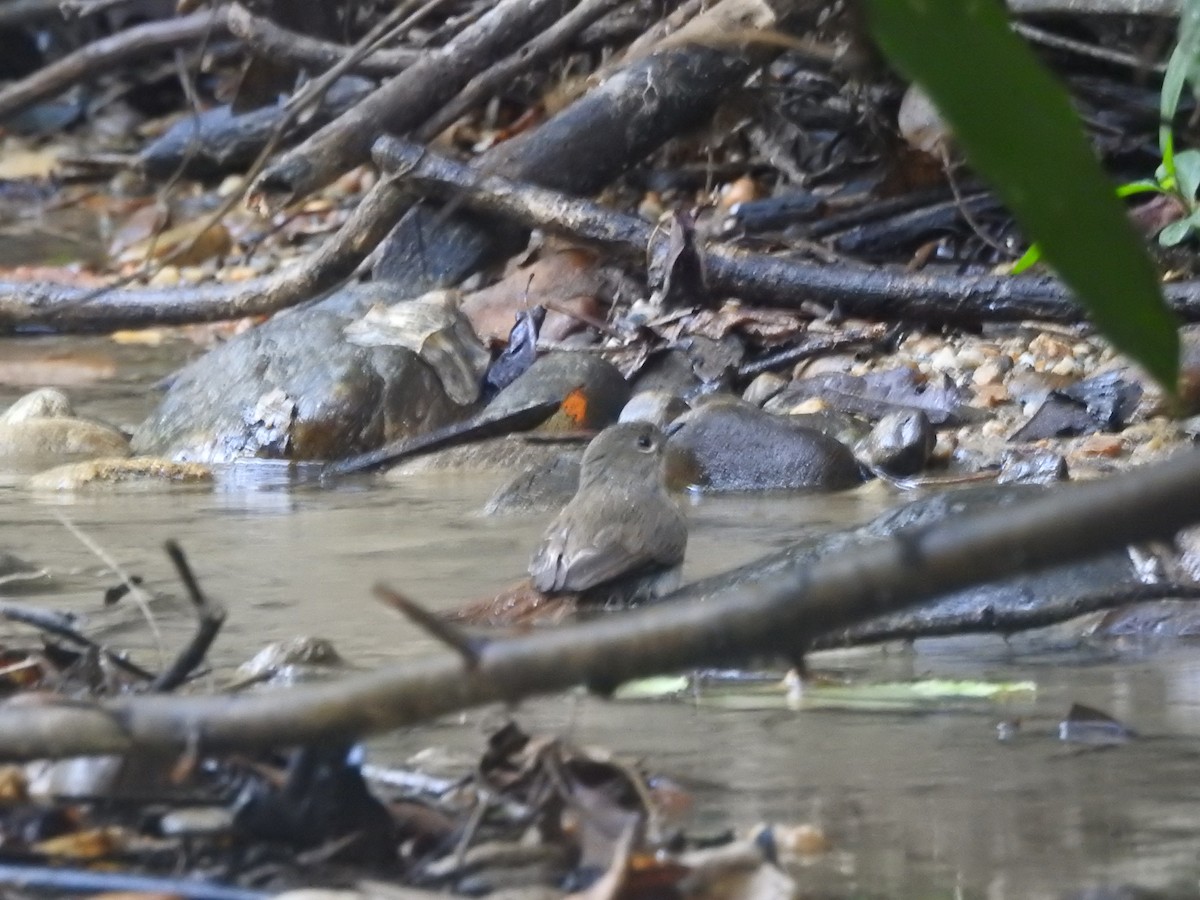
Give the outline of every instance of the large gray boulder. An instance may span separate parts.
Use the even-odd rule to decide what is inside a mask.
[[[133,451],[190,461],[223,462],[239,457],[303,459],[332,459],[371,450],[391,440],[412,436],[465,417],[474,407],[452,402],[434,369],[409,347],[365,343],[346,327],[361,321],[368,311],[395,301],[395,290],[386,282],[348,286],[324,301],[282,313],[192,362],[179,372],[155,412],[135,431]]]

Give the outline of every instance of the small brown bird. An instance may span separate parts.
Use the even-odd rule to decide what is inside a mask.
[[[533,586],[544,593],[578,592],[591,600],[636,601],[676,587],[688,537],[685,517],[667,492],[665,481],[665,435],[652,424],[637,422],[614,425],[601,432],[588,446],[583,456],[578,491],[547,529],[543,541],[533,555],[529,569]]]

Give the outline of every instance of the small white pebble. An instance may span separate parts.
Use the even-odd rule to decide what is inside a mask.
[[[978,386],[984,386],[999,383],[1003,377],[1003,372],[1000,364],[997,360],[993,359],[984,362],[976,368],[972,376],[973,383]]]
[[[1067,376],[1075,374],[1077,370],[1076,360],[1069,356],[1061,359],[1049,370],[1050,374],[1061,376]]]
[[[959,366],[958,358],[956,352],[948,346],[944,346],[934,353],[929,360],[929,366],[937,371],[948,372],[956,370]]]
[[[976,346],[966,346],[959,349],[957,356],[957,362],[959,367],[965,369],[973,369],[983,364],[988,360],[988,356],[982,347]]]
[[[178,285],[181,279],[180,270],[174,266],[165,266],[150,277],[149,284],[156,287],[166,287]]]

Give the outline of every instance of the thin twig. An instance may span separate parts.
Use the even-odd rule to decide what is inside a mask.
[[[417,603],[383,584],[377,584],[374,588],[375,596],[403,615],[412,623],[459,654],[469,669],[477,668],[482,652],[490,643],[485,639],[471,635],[448,620],[429,611]]]
[[[149,691],[163,693],[168,692],[183,684],[195,669],[202,663],[226,618],[226,611],[220,603],[207,597],[200,588],[197,580],[182,550],[174,540],[165,543],[165,549],[187,591],[198,618],[198,628],[192,639],[177,656],[173,663],[159,674],[150,685]]]
[[[14,604],[0,604],[0,616],[10,621],[20,623],[55,636],[75,645],[98,652],[117,667],[143,681],[150,681],[155,677],[152,673],[128,659],[125,655],[112,650],[80,632],[66,614]]]
[[[155,639],[159,665],[163,664],[165,658],[164,639],[149,606],[149,596],[120,564],[60,511],[55,509],[54,513],[62,525],[113,572],[124,584],[142,613]]]

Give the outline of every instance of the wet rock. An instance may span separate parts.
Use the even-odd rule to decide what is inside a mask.
[[[1194,638],[1200,635],[1200,609],[1193,600],[1161,600],[1148,603],[1137,603],[1111,612],[1089,633],[1093,636],[1113,638],[1126,637],[1149,638]]]
[[[1047,438],[1091,434],[1100,431],[1117,433],[1123,429],[1136,409],[1143,393],[1140,385],[1123,377],[1117,371],[1110,371],[1078,382],[1061,391],[1052,391],[1028,422],[1012,435],[1012,441],[1029,442]]]
[[[490,355],[477,338],[467,318],[457,310],[457,293],[443,290],[432,292],[402,303],[372,306],[363,316],[345,327],[345,335],[352,343],[367,347],[405,347],[417,353],[423,361],[433,368],[450,399],[460,406],[468,406],[479,399],[482,380],[490,363]]]
[[[691,364],[692,371],[702,384],[710,388],[727,386],[737,368],[746,357],[744,342],[735,334],[730,333],[718,340],[700,335],[690,335],[679,342]]]
[[[630,387],[617,368],[595,354],[584,352],[554,352],[540,358],[488,405],[485,415],[504,415],[534,404],[553,400],[565,401],[563,408],[540,427],[539,431],[599,430],[615,422],[630,396]]]
[[[583,446],[574,452],[561,452],[544,464],[529,467],[496,491],[485,506],[485,514],[492,515],[541,511],[560,508],[573,497],[578,487]]]
[[[391,440],[412,436],[461,418],[470,410],[453,403],[433,368],[406,346],[364,346],[347,339],[346,329],[376,305],[394,301],[394,287],[385,282],[349,286],[321,303],[280,313],[265,324],[237,336],[180,370],[155,412],[136,430],[132,447],[139,453],[203,462],[227,461],[239,457],[333,459],[371,450]]]
[[[680,350],[667,350],[651,356],[633,380],[633,387],[637,392],[648,391],[661,391],[683,397],[690,397],[702,384],[694,371],[691,361],[685,353]]]
[[[903,477],[917,474],[924,470],[932,454],[936,438],[934,428],[924,413],[919,411],[891,412],[879,420],[869,435],[859,446],[859,455],[870,465],[889,475]]]
[[[632,396],[621,412],[618,421],[622,422],[645,421],[664,429],[690,409],[688,403],[681,398],[665,391],[653,390],[655,391],[639,391]]]
[[[56,389],[43,388],[21,397],[0,417],[0,468],[20,469],[40,468],[87,457],[127,455],[129,451],[129,440],[122,432],[106,424],[76,416],[67,397]]]
[[[28,590],[55,586],[55,581],[51,577],[50,572],[6,551],[0,550],[0,582],[7,594],[20,593]]]
[[[1070,479],[1066,459],[1059,453],[1053,451],[1036,449],[1026,450],[1015,449],[1005,453],[1001,463],[1001,470],[997,480],[1000,484],[1018,483],[1049,484]]]
[[[238,688],[256,684],[269,684],[274,687],[280,687],[326,679],[343,673],[350,668],[345,659],[340,655],[331,641],[320,637],[301,636],[270,643],[238,668],[235,674],[233,687]]]
[[[826,409],[815,412],[787,414],[783,413],[774,413],[780,415],[784,415],[793,423],[814,429],[850,447],[854,446],[870,434],[871,426],[866,420],[833,410]],[[767,412],[775,412],[767,408]]]
[[[66,418],[74,416],[74,411],[68,398],[62,391],[52,388],[43,388],[31,392],[19,398],[0,416],[0,424],[14,424],[42,418]]]
[[[861,468],[848,447],[820,432],[792,422],[786,417],[774,416],[742,402],[710,402],[682,417],[670,440],[670,446],[689,457],[695,469],[697,483],[707,489],[739,491],[746,490],[801,489],[835,490],[854,486],[862,481]]]
[[[107,485],[125,485],[152,486],[162,484],[207,484],[214,480],[213,472],[207,465],[150,457],[97,459],[57,466],[31,476],[26,485],[35,491],[72,491],[88,487]]]
[[[566,442],[550,441],[533,442],[520,435],[511,435],[485,440],[450,448],[400,462],[384,473],[387,480],[399,480],[415,474],[452,471],[467,472],[511,471],[546,465],[567,448],[578,447],[580,454],[586,442],[578,439]]]

